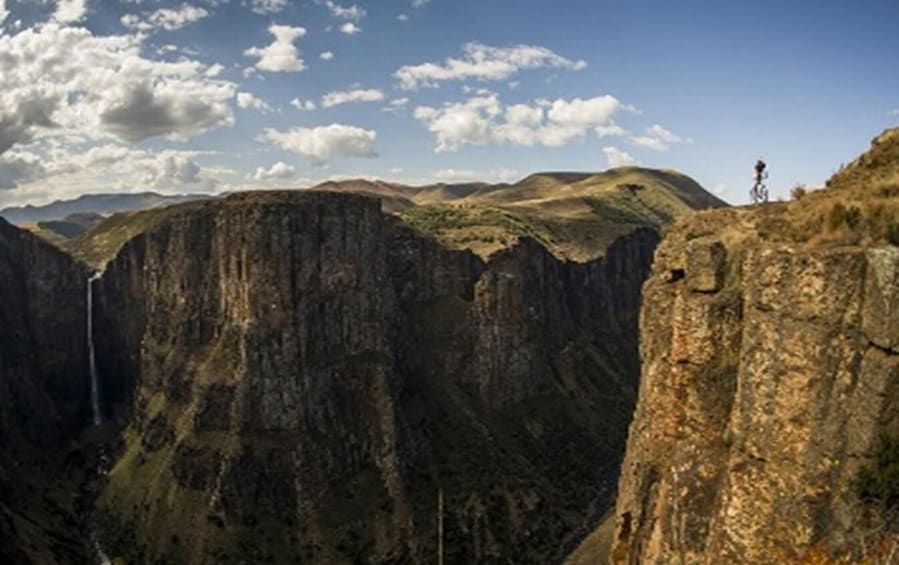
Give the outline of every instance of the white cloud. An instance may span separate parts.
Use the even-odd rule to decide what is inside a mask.
[[[464,46],[462,58],[449,58],[442,64],[430,62],[417,65],[403,66],[393,74],[403,89],[413,89],[421,87],[436,87],[440,82],[452,80],[474,79],[483,80],[504,80],[523,70],[545,68],[556,68],[572,70],[580,70],[586,67],[585,61],[574,61],[561,56],[544,47],[528,45],[519,45],[511,47],[494,47],[478,43],[469,43]]]
[[[111,135],[127,141],[137,141],[157,135],[182,140],[211,129],[231,124],[234,120],[228,102],[236,92],[233,83],[206,77],[207,65],[184,58],[176,62],[147,60],[141,54],[141,38],[134,36],[95,36],[83,27],[62,27],[52,22],[38,27],[25,30],[13,36],[0,34],[0,154],[17,144],[27,144],[37,137],[79,134],[93,138]]]
[[[899,116],[899,107],[888,112],[889,115],[894,116]],[[1,19],[0,19],[1,22],[3,20]]]
[[[159,9],[143,18],[133,14],[127,14],[121,17],[121,23],[129,29],[141,31],[150,31],[156,29],[163,29],[170,31],[179,29],[210,15],[206,9],[184,3],[179,7],[171,9],[167,8]]]
[[[283,132],[267,128],[259,139],[277,145],[286,150],[290,151],[307,159],[314,164],[322,165],[333,157],[377,157],[374,147],[376,132],[352,126],[334,123],[328,126],[323,126],[312,128],[296,128]]]
[[[645,148],[660,152],[667,151],[672,144],[689,142],[658,124],[646,128],[646,135],[632,137],[630,141],[635,145]]]
[[[292,42],[306,35],[306,28],[280,25],[273,25],[269,27],[269,32],[276,38],[271,44],[263,48],[257,47],[251,47],[243,52],[247,56],[260,58],[255,66],[258,70],[273,72],[297,72],[305,69],[305,63],[299,56],[298,50]]]
[[[510,182],[515,180],[519,177],[518,172],[513,169],[505,168],[501,168],[485,172],[472,170],[447,168],[436,170],[432,173],[434,179],[441,182],[451,183],[474,182]]]
[[[250,7],[253,12],[260,14],[276,13],[281,11],[288,5],[288,0],[250,0]]]
[[[338,27],[338,30],[342,33],[349,35],[353,35],[357,33],[361,32],[361,28],[352,22],[347,22]]]
[[[344,6],[339,4],[333,0],[318,0],[318,4],[324,4],[328,9],[333,17],[350,20],[358,21],[366,16],[366,10],[360,6],[354,4],[349,6]]]
[[[430,0],[411,0],[411,6],[414,8],[419,9],[417,8],[422,8],[430,3]]]
[[[263,112],[269,112],[273,109],[264,100],[260,99],[251,93],[245,92],[237,92],[237,102],[239,107],[245,109],[253,108]]]
[[[43,143],[36,152],[13,150],[0,157],[0,187],[9,189],[16,185],[21,188],[7,191],[8,194],[32,194],[37,191],[51,192],[46,195],[58,198],[81,193],[99,186],[126,192],[152,189],[177,192],[213,189],[219,183],[208,171],[197,164],[194,159],[201,152],[191,151],[167,150],[154,152],[112,144],[73,149],[58,147],[48,149],[52,144]]]
[[[253,180],[262,182],[277,179],[286,179],[294,177],[296,173],[295,168],[280,161],[273,165],[268,169],[261,167],[257,168],[252,177]]]
[[[77,22],[85,18],[87,11],[86,0],[58,0],[56,9],[53,15],[53,20],[62,23],[72,23]]]
[[[332,60],[334,57],[334,53],[330,51],[325,51],[320,53],[319,57],[323,60],[328,61]]]
[[[184,140],[204,131],[232,123],[233,119],[230,111],[221,100],[210,104],[178,92],[173,84],[165,89],[147,82],[122,85],[116,94],[117,99],[100,114],[100,120],[103,128],[123,140],[133,142],[156,136],[165,135],[177,140]],[[212,98],[219,98],[222,94],[234,92],[231,87],[211,86],[205,89],[208,96]]]
[[[317,105],[314,101],[308,100],[304,101],[298,98],[295,98],[290,101],[291,105],[302,111],[312,111],[317,109]]]
[[[538,102],[534,105],[518,104],[504,107],[495,93],[484,92],[461,103],[446,104],[440,108],[423,106],[415,108],[414,117],[425,124],[436,137],[436,152],[453,151],[464,145],[512,144],[530,146],[538,145],[558,147],[582,137],[592,129],[611,127],[614,113],[630,108],[622,104],[614,96],[606,95],[584,100],[580,99]]]
[[[11,153],[0,156],[0,190],[12,189],[29,180],[37,178],[42,175],[45,171],[40,159],[36,155],[24,153],[25,154],[15,154]]]
[[[631,166],[637,164],[637,161],[630,155],[624,151],[612,146],[607,146],[602,149],[610,168],[618,167]]]
[[[595,127],[594,130],[598,137],[603,138],[603,137],[622,136],[628,135],[629,132],[625,129],[611,122],[607,125],[603,125]]]
[[[409,21],[410,18],[407,14],[403,13],[402,13],[397,16],[397,20],[404,22]]]
[[[723,183],[718,183],[713,189],[712,191],[715,195],[722,196],[727,193],[728,189],[727,185]]]
[[[0,25],[4,24],[3,23],[10,13],[6,6],[6,0],[0,0]]]
[[[329,92],[322,97],[321,102],[321,107],[328,108],[346,103],[363,102],[373,102],[385,100],[385,95],[381,90],[375,89],[354,89],[346,91],[335,91]]]

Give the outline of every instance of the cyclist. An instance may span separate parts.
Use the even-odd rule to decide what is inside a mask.
[[[768,200],[767,186],[766,188],[764,181],[767,177],[767,166],[763,158],[760,156],[755,165],[754,170],[755,171],[754,178],[755,183],[751,191],[751,197],[754,203],[761,203],[769,201]]]

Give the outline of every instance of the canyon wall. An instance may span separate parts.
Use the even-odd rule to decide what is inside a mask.
[[[836,227],[830,240],[786,241],[779,237],[792,226],[784,220],[816,208],[841,211],[825,192],[808,201],[759,209],[727,210],[699,214],[674,228],[659,247],[651,276],[645,286],[641,323],[642,382],[620,481],[612,562],[637,564],[700,563],[813,563],[878,556],[876,510],[859,497],[857,478],[862,469],[873,465],[881,438],[899,435],[899,247],[864,236],[862,227],[872,225],[862,204],[857,218]],[[824,221],[816,229],[825,233]]]
[[[73,485],[67,482],[64,463],[65,455],[90,417],[89,413],[86,344],[86,289],[87,269],[60,251],[27,232],[13,227],[0,218],[0,558],[3,562],[76,563],[84,558],[84,548],[79,538],[72,493]]]
[[[446,562],[549,562],[559,557],[564,542],[610,505],[636,389],[638,370],[636,333],[639,293],[659,237],[650,229],[638,229],[614,242],[603,258],[584,264],[561,261],[527,238],[486,261],[467,251],[451,251],[380,212],[378,201],[351,194],[296,192],[235,195],[216,202],[196,203],[125,245],[98,283],[98,351],[106,396],[128,426],[100,501],[106,551],[137,563],[163,559],[173,562],[432,562],[435,558],[437,497],[444,496]]]

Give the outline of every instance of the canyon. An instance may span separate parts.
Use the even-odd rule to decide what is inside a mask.
[[[71,457],[83,466],[66,484],[83,495],[58,514],[70,520],[86,554],[130,562],[431,562],[441,541],[448,562],[557,561],[611,505],[639,374],[636,337],[640,287],[648,273],[661,224],[696,206],[721,204],[688,179],[668,172],[611,171],[601,185],[588,174],[536,176],[527,187],[440,187],[451,199],[484,198],[492,202],[422,204],[385,215],[369,184],[316,191],[246,193],[113,216],[77,241],[87,267],[15,228],[16,236],[65,261],[76,274],[65,310],[79,329],[48,328],[77,339],[79,367],[72,380],[79,387],[60,400],[81,419],[65,427]],[[30,541],[23,562],[74,562],[48,534]],[[21,275],[42,283],[54,274],[36,271]],[[441,532],[437,531],[438,498],[442,500]]]

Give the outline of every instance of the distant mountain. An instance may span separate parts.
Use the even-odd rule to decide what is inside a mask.
[[[131,194],[87,194],[71,200],[61,200],[42,206],[27,205],[19,207],[11,207],[0,210],[0,216],[11,223],[19,225],[60,220],[74,214],[90,213],[107,216],[118,212],[152,208],[211,197],[207,194],[193,194],[165,195],[153,192],[143,192]]]
[[[612,241],[641,227],[659,228],[684,213],[694,210],[726,206],[724,202],[708,192],[692,178],[675,171],[625,167],[599,172],[546,172],[533,174],[514,184],[463,183],[416,186],[366,179],[323,182],[309,190],[359,194],[380,199],[383,212],[397,216],[413,229],[436,239],[447,248],[470,250],[483,257],[513,246],[523,237],[533,237],[557,257],[580,261],[592,260],[603,255]],[[163,221],[179,209],[143,212],[136,208],[115,214],[81,235],[70,240],[50,239],[79,259],[99,267],[112,258],[126,241]],[[44,230],[36,233],[47,236]]]

